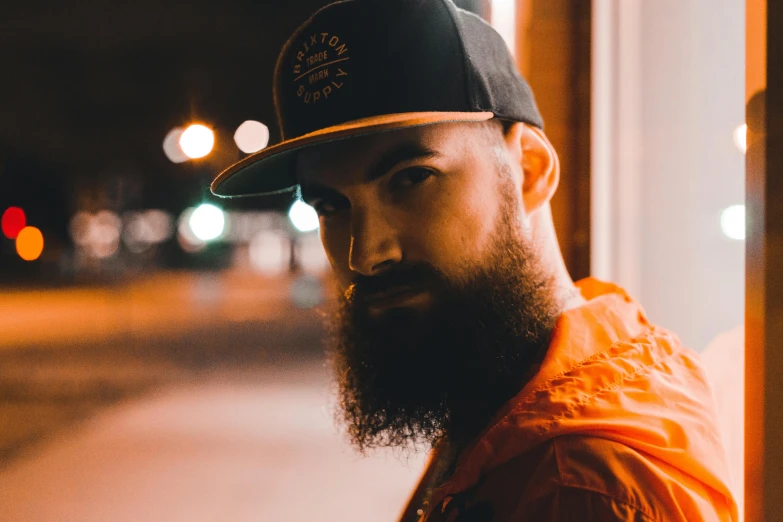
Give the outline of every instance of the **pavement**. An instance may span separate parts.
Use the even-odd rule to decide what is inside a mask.
[[[77,429],[51,441],[31,457],[17,460],[0,475],[0,520],[8,522],[50,521],[67,522],[181,521],[196,522],[239,521],[334,521],[378,522],[395,520],[422,470],[423,454],[408,458],[385,451],[363,459],[348,446],[333,424],[322,368],[314,367],[286,378],[279,376],[262,384],[218,379],[206,384],[179,385],[105,411]]]
[[[333,399],[321,346],[320,310],[296,308],[289,299],[294,280],[264,280],[242,274],[158,274],[117,287],[0,293],[0,520],[5,522],[176,521],[394,521],[423,469],[425,454],[407,456],[384,451],[362,458],[349,446],[333,420]]]

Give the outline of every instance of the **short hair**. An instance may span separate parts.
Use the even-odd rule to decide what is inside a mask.
[[[482,122],[480,124],[485,132],[484,134],[487,139],[489,139],[491,144],[495,144],[496,140],[506,135],[511,127],[515,122],[508,120],[503,120],[495,118],[490,119]]]
[[[505,146],[504,139],[509,130],[516,122],[502,119],[493,118],[485,121],[480,122],[484,143],[492,149],[495,166],[499,177],[503,183],[510,182],[512,173],[505,151]]]

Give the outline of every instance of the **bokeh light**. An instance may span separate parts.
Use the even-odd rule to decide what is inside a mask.
[[[329,261],[318,233],[303,234],[298,240],[297,259],[299,265],[305,273],[313,275],[319,275],[326,271],[329,266]]]
[[[300,200],[296,200],[289,209],[288,216],[295,228],[301,232],[307,232],[315,230],[319,228],[319,219],[317,213],[313,207]]]
[[[81,211],[73,216],[70,221],[69,232],[74,243],[79,246],[85,246],[89,241],[90,232],[93,214]]]
[[[271,276],[278,276],[288,269],[290,263],[291,251],[291,245],[290,240],[278,232],[270,230],[264,230],[255,235],[249,244],[249,258],[251,266],[254,270],[264,275]]]
[[[734,129],[733,134],[733,140],[736,147],[744,154],[746,153],[747,149],[747,137],[748,129],[747,124],[743,123]]]
[[[171,215],[161,210],[152,209],[143,211],[136,211],[125,214],[122,236],[123,241],[130,251],[137,254],[148,250],[151,246],[165,242],[173,236],[173,219]]]
[[[75,213],[70,222],[70,234],[75,244],[89,256],[98,259],[109,258],[117,252],[122,226],[122,221],[116,213],[104,209],[94,214],[82,211]]]
[[[30,226],[26,226],[16,235],[16,250],[19,256],[26,261],[33,261],[39,258],[44,248],[44,239],[42,233],[38,228]]]
[[[191,207],[185,209],[180,215],[178,219],[177,234],[177,240],[184,252],[191,253],[195,253],[204,249],[206,245],[204,241],[195,236],[190,225],[190,219],[195,209]]]
[[[184,130],[180,127],[175,127],[165,136],[163,143],[163,150],[168,159],[174,163],[181,163],[187,161],[189,158],[182,149],[179,142]]]
[[[213,149],[215,137],[213,131],[204,125],[198,124],[192,124],[183,131],[179,139],[179,144],[182,150],[189,158],[194,159],[201,158],[209,154]]]
[[[205,203],[195,208],[189,218],[188,223],[193,234],[197,238],[202,241],[208,241],[216,239],[223,233],[225,225],[225,217],[223,211],[219,208],[211,204]]]
[[[269,140],[269,130],[267,126],[257,121],[249,120],[242,123],[237,129],[234,135],[234,140],[240,150],[246,153],[254,153],[266,147]]]
[[[95,215],[93,221],[92,243],[90,246],[91,254],[97,258],[105,258],[110,257],[116,253],[118,249],[122,223],[120,218],[116,213],[106,210],[102,210]]]
[[[746,214],[744,205],[739,204],[727,207],[721,214],[721,227],[724,234],[729,238],[735,240],[745,240],[746,234]]]
[[[18,207],[9,207],[4,212],[0,221],[0,225],[5,236],[9,239],[15,239],[19,233],[26,225],[26,217],[24,211]]]

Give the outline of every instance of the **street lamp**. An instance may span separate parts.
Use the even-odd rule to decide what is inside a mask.
[[[209,154],[213,148],[215,139],[213,131],[204,125],[198,124],[193,124],[185,129],[179,139],[179,144],[182,150],[189,158],[194,159],[201,158]]]

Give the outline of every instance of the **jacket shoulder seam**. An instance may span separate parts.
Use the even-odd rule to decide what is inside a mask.
[[[558,484],[558,488],[562,490],[575,490],[593,494],[607,499],[618,504],[625,506],[633,510],[643,518],[643,522],[663,522],[662,520],[656,517],[650,512],[644,508],[627,499],[620,498],[597,489],[582,485],[564,483]]]
[[[550,388],[553,381],[564,378],[570,373],[585,366],[586,364],[599,359],[609,359],[618,348],[622,346],[637,348],[644,340],[656,339],[656,335],[660,333],[660,329],[650,325],[647,331],[630,339],[614,342],[605,348],[574,364],[568,368],[563,369],[557,374],[549,378],[527,394],[523,403],[534,402],[533,397]],[[681,351],[682,346],[678,346],[673,349],[671,353],[665,355],[656,361],[654,365],[664,360],[668,360]],[[639,372],[639,367],[631,373],[635,374]]]
[[[568,481],[562,471],[559,453],[560,453],[558,441],[553,439],[552,444],[557,476],[556,483],[556,487],[584,491],[596,494],[629,507],[639,512],[645,519],[645,521],[654,522],[659,521],[645,506],[641,506],[631,499],[620,495],[609,493],[608,491],[583,484]]]
[[[560,411],[552,416],[550,422],[555,423],[561,419],[568,416],[573,415],[575,411],[604,394],[620,388],[625,382],[637,376],[646,374],[659,367],[676,355],[680,351],[675,351],[670,354],[667,354],[663,357],[649,365],[640,365],[631,371],[622,372],[617,374],[613,380],[594,390],[590,393],[582,396],[571,402]]]

